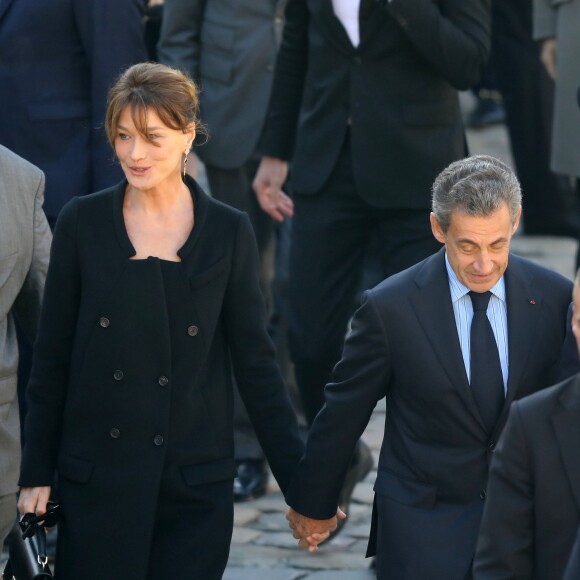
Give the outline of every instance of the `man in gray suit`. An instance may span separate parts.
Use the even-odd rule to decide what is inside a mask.
[[[16,494],[20,460],[20,436],[17,391],[18,350],[14,317],[32,342],[36,334],[49,258],[51,234],[42,206],[44,199],[44,175],[39,169],[0,145],[0,474],[0,549],[16,517]]]
[[[274,227],[272,218],[261,211],[251,186],[260,160],[256,151],[265,118],[272,80],[277,47],[280,40],[285,0],[166,0],[158,50],[159,62],[181,69],[191,75],[201,88],[200,99],[201,118],[209,130],[210,139],[195,151],[205,165],[211,193],[215,198],[248,213],[254,228],[262,261],[262,287],[267,298],[272,274],[272,246]],[[239,397],[235,404],[236,424],[235,440],[239,474],[234,487],[236,500],[248,499],[264,494],[266,479],[265,465],[262,452]]]

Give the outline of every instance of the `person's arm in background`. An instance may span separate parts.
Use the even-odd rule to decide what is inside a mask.
[[[556,29],[556,8],[554,8],[552,0],[534,0],[533,5],[533,35],[534,39],[542,41],[541,60],[552,80],[556,78],[557,52]]]
[[[443,0],[437,3],[432,0],[378,0],[399,24],[415,47],[453,87],[459,90],[469,89],[481,78],[489,56],[491,37],[490,0]]]
[[[114,159],[114,154],[105,136],[104,127],[108,91],[120,74],[131,65],[147,60],[144,36],[144,0],[73,0],[75,19],[87,58],[89,69],[91,108],[91,124],[93,129],[92,160],[92,187],[94,191],[113,185],[119,181],[123,175],[118,164]]]
[[[283,221],[285,216],[291,216],[293,212],[292,200],[280,190],[288,174],[288,165],[293,153],[299,113],[303,95],[309,48],[308,42],[309,12],[306,0],[289,0],[285,12],[285,23],[281,47],[278,53],[273,84],[266,121],[259,147],[262,158],[253,186],[262,209],[278,221]]]

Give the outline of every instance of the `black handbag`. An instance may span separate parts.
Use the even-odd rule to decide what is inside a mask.
[[[60,505],[50,503],[46,513],[39,517],[32,514],[26,514],[20,521],[15,523],[6,540],[9,558],[2,575],[2,580],[48,580],[54,578],[48,563],[48,558],[46,552],[46,534],[44,526],[51,527],[57,524],[60,514]]]
[[[40,528],[33,537],[23,539],[21,530],[17,522],[12,529],[6,540],[8,546],[9,558],[2,575],[2,580],[45,580],[52,579],[53,575],[48,564],[48,559],[46,555],[46,537],[44,528]]]

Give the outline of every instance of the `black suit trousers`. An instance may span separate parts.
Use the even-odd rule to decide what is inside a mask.
[[[319,192],[313,195],[301,195],[299,191],[294,194],[295,212],[292,225],[292,243],[290,257],[289,304],[289,335],[290,349],[305,415],[310,425],[324,403],[324,387],[330,380],[333,367],[339,360],[349,320],[354,311],[356,299],[361,287],[361,280],[369,243],[374,240],[382,279],[408,267],[437,251],[441,247],[432,236],[429,218],[429,210],[385,209],[374,207],[363,200],[354,181],[351,156],[350,139],[348,132],[334,169],[326,183]]]

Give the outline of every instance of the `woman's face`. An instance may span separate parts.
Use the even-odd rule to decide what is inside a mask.
[[[122,112],[119,119],[115,141],[115,151],[129,184],[136,189],[145,191],[155,189],[181,179],[182,160],[184,152],[189,149],[195,135],[194,130],[186,132],[168,127],[163,123],[154,109],[147,108],[147,134],[151,141],[146,140],[137,130],[133,121],[130,108],[126,107]]]

